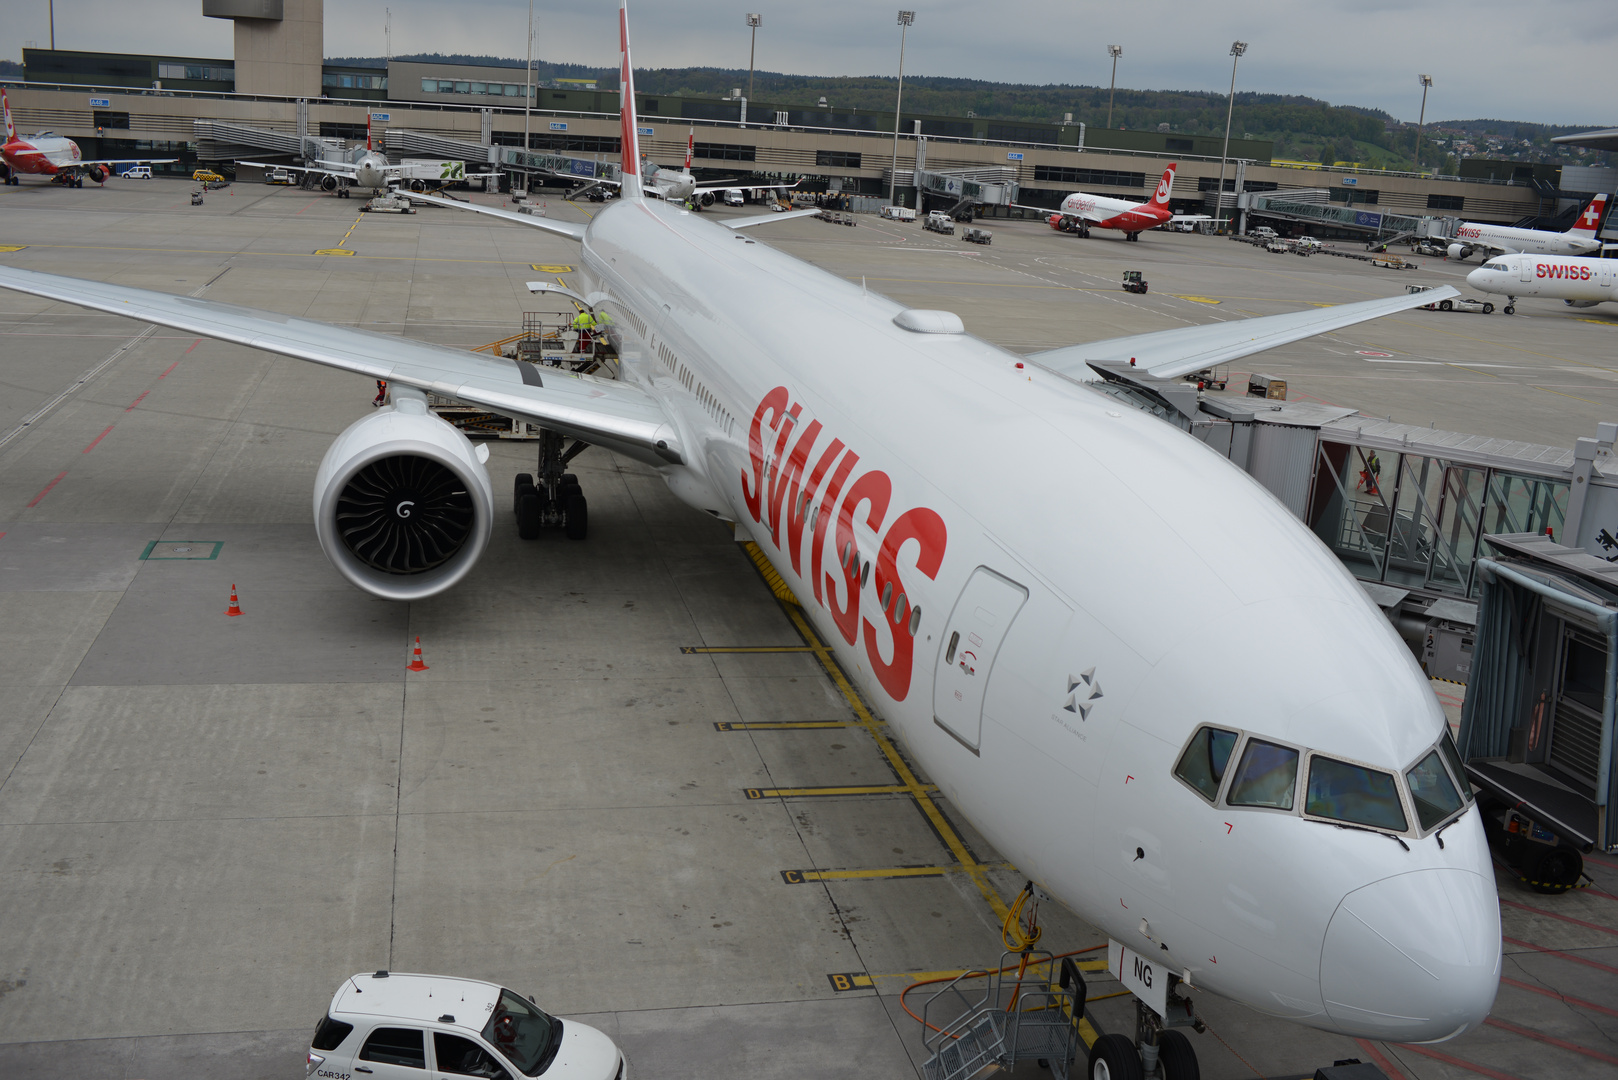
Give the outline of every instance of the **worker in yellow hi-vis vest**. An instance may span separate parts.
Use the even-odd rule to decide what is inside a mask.
[[[576,316],[573,322],[573,329],[578,333],[574,353],[588,353],[593,351],[593,337],[596,327],[596,321],[590,312],[581,310]]]

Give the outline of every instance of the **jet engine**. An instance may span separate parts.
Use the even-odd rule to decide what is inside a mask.
[[[1471,253],[1471,248],[1465,245],[1458,243],[1453,243],[1447,246],[1447,254],[1450,259],[1462,260],[1468,257]]]
[[[109,167],[97,164],[88,166],[86,171],[92,180],[97,183],[103,183],[111,174],[111,170]]]
[[[492,491],[486,468],[487,446],[475,446],[458,429],[429,413],[424,393],[399,386],[393,390],[394,404],[353,423],[330,446],[316,474],[313,502],[317,536],[324,551],[344,577],[368,593],[389,600],[414,600],[433,596],[455,584],[467,574],[488,545],[492,523]]]
[[[712,206],[715,200],[713,194],[709,192],[704,192],[699,195],[699,201],[701,206],[706,207]]]
[[[1567,299],[1563,301],[1568,307],[1575,308],[1587,308],[1596,306],[1603,302],[1596,300],[1581,300]]]
[[[320,183],[321,189],[328,192],[335,191],[338,187],[338,179],[330,174],[322,177]]]

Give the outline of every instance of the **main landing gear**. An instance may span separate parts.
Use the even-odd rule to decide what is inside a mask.
[[[588,505],[575,474],[563,471],[568,463],[588,446],[576,440],[564,451],[564,436],[547,428],[541,432],[537,475],[522,473],[517,475],[514,484],[514,505],[520,538],[527,540],[537,539],[544,528],[562,528],[570,540],[586,539],[588,529]]]

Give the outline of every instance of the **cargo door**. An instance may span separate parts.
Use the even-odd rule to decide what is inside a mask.
[[[1011,624],[1028,597],[1027,588],[985,567],[975,569],[949,618],[942,640],[942,651],[935,675],[934,696],[934,721],[975,753],[979,749],[985,692],[994,661]]]

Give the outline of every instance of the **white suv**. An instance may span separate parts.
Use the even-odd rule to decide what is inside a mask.
[[[542,1076],[559,1080],[626,1080],[624,1056],[606,1034],[586,1025],[551,1017],[526,998],[494,983],[449,977],[380,971],[352,976],[339,987],[313,1037],[306,1064],[306,1075],[324,1080],[455,1080],[465,1077],[505,1080]]]

